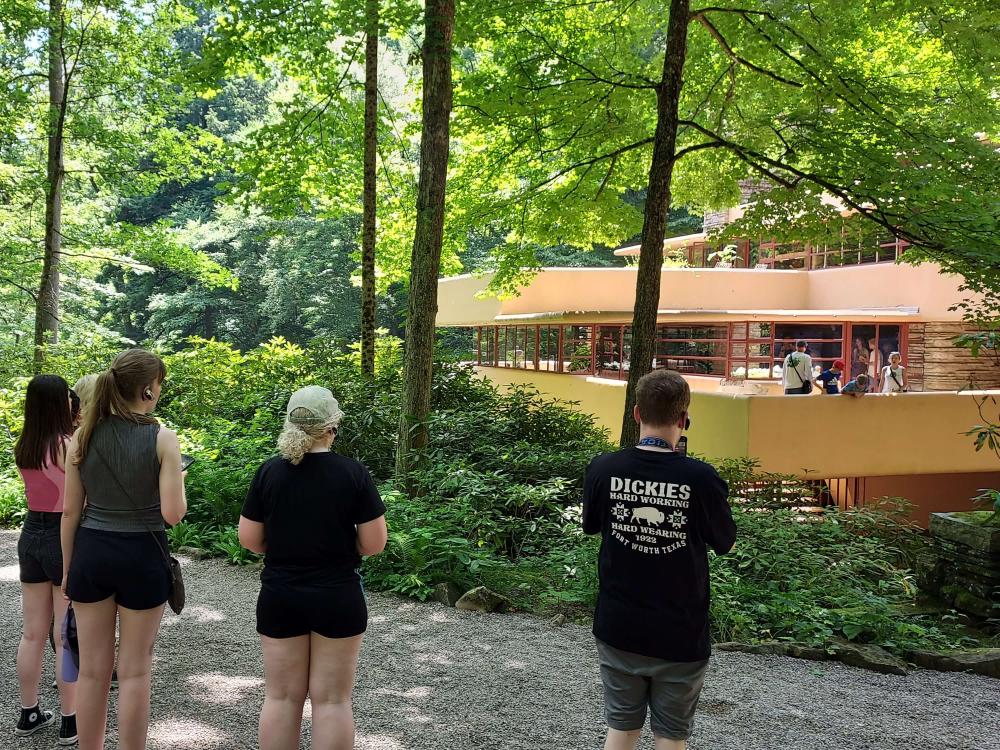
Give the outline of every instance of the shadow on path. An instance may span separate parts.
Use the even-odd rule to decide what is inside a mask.
[[[580,749],[601,747],[603,736],[601,692],[590,629],[570,624],[556,629],[540,619],[522,615],[477,615],[375,593],[370,595],[370,621],[354,696],[359,750],[504,750]],[[1000,682],[974,675],[916,672],[906,677],[874,674],[840,665],[722,652],[713,658],[690,747],[698,750],[847,750],[877,748],[912,750],[1000,750]],[[257,718],[263,697],[263,671],[253,617],[258,586],[256,572],[211,561],[184,561],[189,605],[181,617],[166,615],[157,645],[149,746],[150,750],[256,748]],[[0,734],[0,750],[54,748],[55,730],[24,740],[11,735],[17,704],[14,658],[20,625],[15,532],[0,531],[0,686],[10,723]],[[56,706],[49,661],[43,681],[43,704],[51,709]],[[108,746],[114,747],[114,695]],[[653,748],[647,734],[640,748]],[[308,747],[308,705],[304,747]]]

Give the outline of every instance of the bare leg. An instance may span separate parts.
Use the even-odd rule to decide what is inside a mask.
[[[54,612],[55,632],[55,642],[56,676],[60,699],[61,715],[68,716],[74,714],[76,710],[76,683],[66,683],[62,677],[62,657],[63,651],[61,634],[61,629],[68,605],[68,603],[63,596],[59,587],[51,586],[52,607]]]
[[[329,639],[314,633],[310,636],[311,642],[309,680],[309,694],[312,705],[312,750],[350,750],[354,749],[355,730],[352,707],[352,694],[363,635],[347,638]]]
[[[119,606],[120,628],[120,640],[118,660],[118,722],[119,750],[145,750],[150,711],[151,673],[153,650],[164,608],[162,604],[155,608],[143,610],[134,610]],[[110,686],[110,672],[114,665],[113,628],[108,679]]]
[[[604,746],[605,750],[634,750],[641,735],[642,729],[640,729],[626,731],[609,728]],[[656,750],[660,750],[658,745]]]
[[[655,737],[655,746],[656,750],[685,750],[686,746],[686,741],[682,740],[675,740],[662,737]]]
[[[79,750],[103,750],[106,731],[110,679],[114,663],[114,639],[117,608],[113,598],[108,598],[96,603],[74,603],[80,650],[80,672],[77,686],[78,694],[77,707],[78,711],[77,724],[79,739]]]
[[[266,685],[264,705],[260,717],[260,750],[299,750],[303,708],[309,685],[310,651],[310,636],[302,636],[284,639],[275,639],[261,636]]]
[[[38,691],[44,652],[48,640],[49,628],[52,621],[52,583],[21,583],[23,629],[17,652],[16,666],[22,707],[29,708],[34,707],[38,702]]]

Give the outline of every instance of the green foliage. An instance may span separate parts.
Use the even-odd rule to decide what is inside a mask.
[[[60,327],[94,330],[99,300],[113,291],[95,279],[105,265],[145,272],[152,266],[195,277],[207,286],[232,286],[236,279],[215,260],[184,245],[163,226],[135,226],[115,213],[121,199],[152,191],[166,180],[190,180],[204,173],[206,156],[217,150],[218,140],[200,128],[171,119],[184,108],[190,92],[177,81],[182,54],[174,36],[195,20],[184,3],[154,1],[140,5],[113,1],[62,4],[62,15],[54,20],[59,36],[57,64],[64,70],[66,106],[60,117],[65,174],[62,182]],[[0,332],[17,340],[32,329],[33,298],[42,268],[41,246],[45,230],[46,161],[45,134],[51,130],[48,89],[49,20],[45,4],[11,0],[0,9],[0,77],[5,91],[0,109],[0,225],[4,228],[0,265]]]
[[[277,339],[243,353],[219,341],[192,339],[183,350],[164,353],[169,375],[157,414],[179,432],[184,451],[198,456],[187,478],[189,511],[184,521],[168,531],[172,547],[193,546],[240,565],[259,561],[238,544],[236,525],[246,489],[257,466],[272,455],[288,393],[306,383],[324,383],[333,390],[346,414],[335,448],[363,460],[380,482],[391,536],[385,552],[364,562],[367,585],[425,600],[439,582],[464,587],[483,584],[509,597],[516,607],[531,611],[555,610],[588,617],[596,597],[599,538],[583,536],[580,524],[581,480],[593,455],[613,448],[591,419],[524,386],[502,393],[464,367],[444,363],[435,369],[432,441],[414,480],[419,495],[411,500],[391,484],[399,383],[399,341],[381,339],[374,380],[360,377],[355,354],[316,344],[305,348]],[[835,636],[896,649],[961,646],[964,635],[944,619],[908,611],[917,598],[910,567],[925,538],[906,522],[899,501],[886,501],[883,507],[819,516],[795,510],[813,488],[788,477],[761,473],[753,460],[726,460],[717,465],[729,485],[740,537],[733,554],[711,558],[713,633],[719,639],[781,638],[820,644]],[[22,486],[12,465],[12,442],[20,425],[24,380],[14,358],[3,361],[0,383],[0,524],[18,524],[24,512]],[[116,347],[113,342],[95,340],[87,347],[51,347],[46,360],[70,378],[105,368]]]
[[[908,540],[916,535],[869,511],[831,512],[822,521],[805,521],[792,510],[761,512],[740,510],[735,513],[739,540],[732,554],[711,559],[713,588],[712,615],[716,636],[723,640],[781,639],[820,645],[835,637],[875,643],[895,651],[918,643],[933,647],[960,646],[958,637],[934,618],[902,614],[906,605],[913,603],[916,592],[913,576],[899,564],[905,550],[888,543],[883,532],[889,530]]]
[[[979,494],[972,499],[975,503],[982,506],[990,512],[980,521],[984,525],[988,525],[1000,527],[1000,490],[987,488],[981,488]]]
[[[0,527],[15,527],[22,524],[27,511],[26,503],[20,479],[15,471],[5,470],[0,476]]]

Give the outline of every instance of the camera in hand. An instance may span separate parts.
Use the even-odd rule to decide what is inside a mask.
[[[688,440],[687,436],[682,436],[678,440],[676,444],[674,449],[676,453],[682,456],[686,456],[688,449]]]

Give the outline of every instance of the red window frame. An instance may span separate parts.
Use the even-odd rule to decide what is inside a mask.
[[[679,368],[681,373],[711,377],[732,378],[739,367],[744,369],[743,377],[747,378],[751,369],[768,369],[768,378],[752,378],[763,382],[781,380],[774,374],[781,361],[782,344],[794,344],[795,340],[776,336],[776,327],[782,325],[841,326],[841,338],[804,338],[811,343],[841,343],[840,357],[813,357],[815,362],[826,368],[836,359],[844,359],[849,377],[853,363],[853,341],[856,335],[855,328],[873,328],[878,341],[882,326],[898,328],[899,351],[906,363],[908,352],[908,325],[904,323],[854,322],[838,320],[764,321],[746,320],[726,322],[658,322],[654,353],[656,367],[662,359],[667,367],[680,361],[723,363],[723,373],[699,373]],[[479,326],[477,334],[477,365],[490,367],[560,372],[581,375],[595,375],[611,379],[626,379],[631,345],[631,326],[625,324],[561,323],[557,324]],[[659,354],[661,343],[720,344],[726,355]],[[678,328],[700,329],[713,328],[725,330],[726,337],[694,338],[660,335],[661,331]],[[754,326],[767,326],[768,335],[750,335]],[[768,354],[753,353],[753,347],[768,347]],[[579,351],[580,346],[589,347],[589,351]],[[567,346],[574,347],[567,356]],[[517,351],[524,352],[518,360]],[[734,353],[742,347],[742,354]]]

